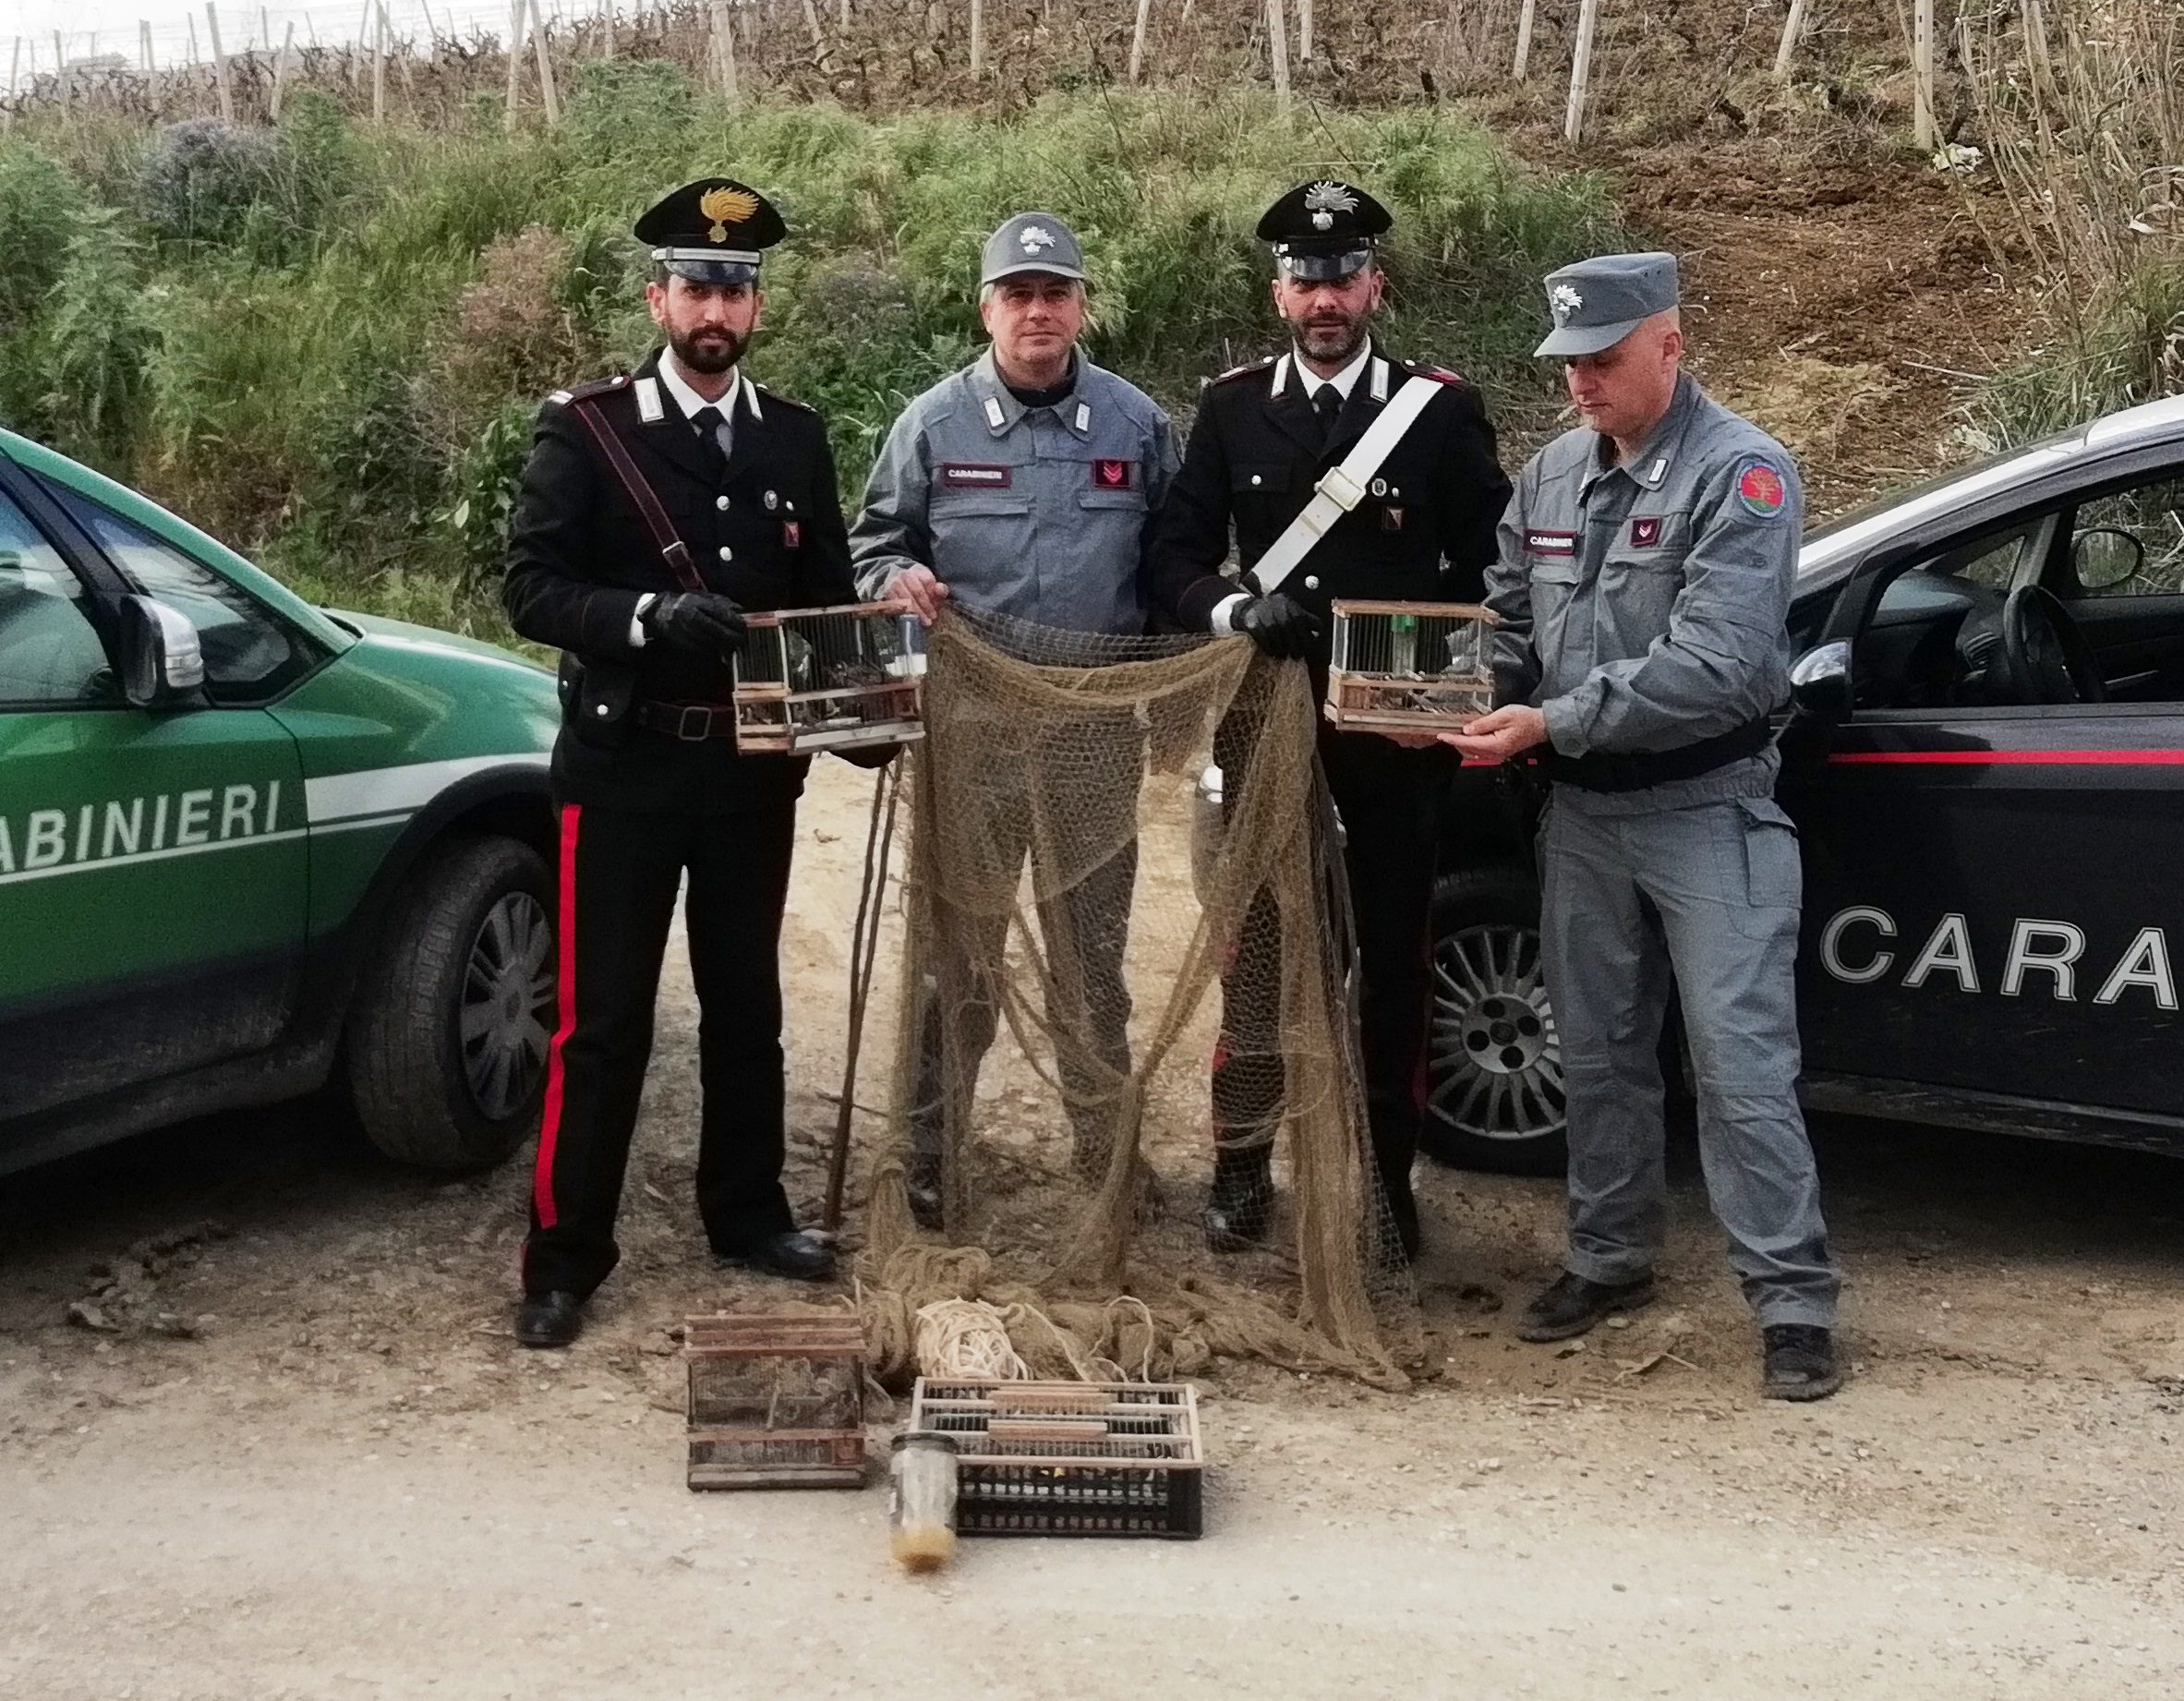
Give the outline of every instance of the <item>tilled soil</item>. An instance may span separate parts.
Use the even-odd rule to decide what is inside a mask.
[[[936,1583],[891,1573],[879,1492],[692,1496],[682,1484],[681,1368],[669,1331],[686,1312],[790,1290],[713,1268],[694,1223],[694,1010],[680,966],[664,990],[659,1046],[624,1208],[626,1256],[573,1352],[523,1354],[506,1334],[527,1167],[452,1183],[401,1172],[361,1151],[320,1105],[180,1128],[0,1183],[0,1693],[33,1701],[373,1695],[675,1697],[778,1692],[907,1695],[1356,1694],[2170,1697],[2184,1681],[2178,1426],[2184,1416],[2184,1167],[2155,1158],[1845,1120],[1817,1128],[1831,1223],[1850,1275],[1844,1331],[1856,1375],[1835,1401],[1792,1408],[1757,1398],[1753,1333],[1719,1254],[1690,1152],[1678,1149],[1673,1236],[1661,1303],[1567,1352],[1516,1344],[1510,1321],[1558,1250],[1559,1190],[1550,1182],[1425,1172],[1430,1250],[1419,1273],[1435,1375],[1407,1395],[1225,1362],[1205,1381],[1212,1467],[1207,1538],[1190,1545],[974,1542]],[[830,764],[814,774],[790,920],[796,1190],[814,1194],[839,1070],[842,971],[868,780]]]

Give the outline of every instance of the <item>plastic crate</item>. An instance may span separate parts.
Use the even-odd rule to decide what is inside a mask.
[[[948,1433],[959,1445],[957,1528],[963,1535],[1094,1536],[1196,1538],[1203,1529],[1203,1456],[1193,1387],[1187,1384],[947,1381],[920,1378],[913,1394],[911,1428]]]

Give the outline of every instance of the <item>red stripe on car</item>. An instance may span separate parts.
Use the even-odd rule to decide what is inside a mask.
[[[563,1100],[563,1049],[576,1020],[576,859],[582,805],[571,803],[562,807],[560,841],[559,935],[557,986],[560,1022],[550,1043],[540,1133],[534,1180],[534,1209],[541,1228],[553,1228],[558,1217],[552,1188],[552,1172]]]
[[[1830,765],[2063,766],[2184,766],[2184,750],[2115,750],[1868,752],[1838,753],[1828,755]]]

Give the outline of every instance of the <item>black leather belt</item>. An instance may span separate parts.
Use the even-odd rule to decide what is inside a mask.
[[[686,742],[697,742],[715,738],[732,738],[736,730],[736,709],[733,704],[686,704],[642,699],[633,706],[632,713],[639,726]]]
[[[1550,748],[1542,758],[1549,776],[1555,781],[1595,791],[1616,792],[1634,790],[1698,777],[1765,750],[1771,738],[1770,723],[1764,717],[1714,737],[1665,752],[1623,754],[1593,753],[1572,758]]]

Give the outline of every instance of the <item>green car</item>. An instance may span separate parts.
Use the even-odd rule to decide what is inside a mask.
[[[547,766],[559,715],[551,676],[506,651],[421,628],[314,609],[206,535],[106,477],[0,429],[0,1174],[188,1116],[301,1096],[339,1077],[369,1140],[392,1157],[443,1169],[483,1167],[505,1158],[534,1126],[555,1018],[556,834]]]

